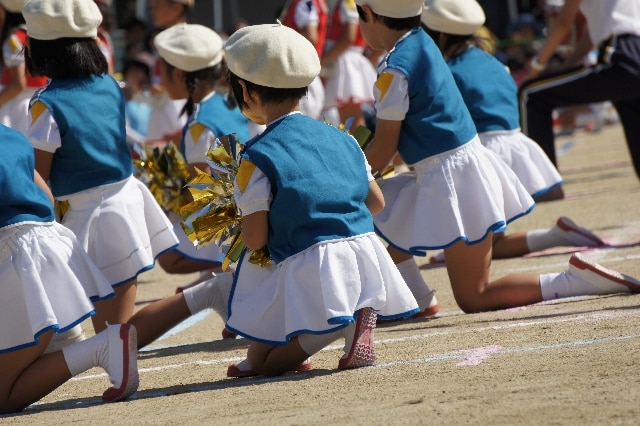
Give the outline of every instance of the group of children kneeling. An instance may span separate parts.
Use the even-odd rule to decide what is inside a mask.
[[[23,9],[29,38],[25,55],[29,70],[51,80],[31,101],[29,140],[16,131],[3,127],[0,148],[0,233],[1,249],[0,328],[0,413],[19,412],[72,377],[97,365],[107,370],[112,386],[102,395],[105,402],[128,398],[138,388],[137,350],[195,312],[212,307],[226,319],[227,330],[251,340],[245,360],[229,367],[228,376],[275,375],[312,368],[308,358],[337,339],[345,338],[344,354],[337,365],[341,369],[369,366],[375,362],[374,333],[376,321],[433,315],[439,308],[413,257],[434,249],[443,249],[454,298],[464,312],[495,310],[567,296],[640,291],[640,282],[573,254],[566,272],[537,275],[520,274],[489,281],[489,267],[496,241],[511,221],[532,211],[535,201],[511,168],[483,145],[468,106],[437,44],[421,27],[422,17],[441,33],[440,42],[471,35],[477,18],[443,0],[357,0],[361,31],[371,47],[389,52],[381,64],[375,90],[377,111],[376,136],[363,152],[351,135],[300,113],[298,103],[321,69],[314,46],[297,32],[278,23],[250,26],[236,31],[223,46],[229,87],[244,115],[267,129],[246,143],[234,185],[237,206],[242,215],[242,236],[247,248],[233,273],[222,273],[133,313],[138,275],[153,266],[156,257],[179,244],[171,224],[145,186],[132,177],[131,157],[126,144],[122,94],[116,82],[107,75],[104,57],[93,41],[101,18],[92,0],[28,0]],[[172,37],[159,37],[161,58],[174,69],[188,61],[191,72],[219,65],[223,55],[208,48],[200,25],[170,27]],[[397,152],[413,170],[380,180],[375,179]],[[554,231],[588,240],[598,239],[566,219]],[[266,247],[272,260],[267,267],[250,262],[250,252]],[[79,324],[91,316],[96,335],[84,340]],[[58,225],[54,213],[53,200],[70,205]],[[470,45],[459,54],[484,57]]]

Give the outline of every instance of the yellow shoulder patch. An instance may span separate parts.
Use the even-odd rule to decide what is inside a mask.
[[[17,36],[13,35],[9,38],[8,43],[8,45],[10,49],[11,53],[16,54],[20,52],[18,51],[22,49],[22,47],[20,41]]]
[[[386,72],[383,72],[378,78],[374,86],[380,91],[380,100],[384,99],[385,96],[394,78],[394,74]]]
[[[247,160],[242,160],[238,169],[236,177],[236,182],[239,189],[241,193],[244,193],[254,172],[256,168],[254,164]]]
[[[43,112],[47,110],[47,108],[43,103],[39,101],[36,101],[31,105],[30,110],[32,118],[32,125],[36,122]]]
[[[355,0],[344,0],[344,4],[347,9],[351,10],[356,8],[356,5]]]
[[[194,123],[194,124],[190,126],[189,131],[193,141],[196,145],[202,134],[207,128],[207,127],[200,123]]]

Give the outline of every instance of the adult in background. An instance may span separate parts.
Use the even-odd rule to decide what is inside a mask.
[[[555,152],[552,113],[555,108],[595,102],[611,101],[617,111],[622,124],[636,174],[640,177],[640,3],[636,0],[566,0],[556,21],[539,53],[530,62],[530,80],[523,83],[519,93],[522,130],[541,146],[553,163],[557,165]],[[559,43],[564,40],[571,28],[579,11],[586,17],[588,31],[582,37],[589,35],[590,39],[578,42],[579,48],[564,62],[569,66],[580,62],[592,46],[598,46],[598,59],[596,64],[586,67],[582,65],[570,67],[557,73],[543,74]]]

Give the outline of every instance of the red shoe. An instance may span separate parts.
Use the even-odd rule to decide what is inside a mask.
[[[579,226],[570,219],[566,217],[561,217],[556,221],[556,226],[564,238],[574,246],[583,247],[581,246],[590,247],[596,247],[605,245],[605,243],[596,235],[584,228]]]
[[[570,259],[569,264],[569,272],[576,275],[589,282],[601,288],[611,288],[611,282],[627,287],[630,293],[640,293],[640,281],[634,278],[616,271],[608,269],[598,264],[589,261],[580,253],[574,253]]]
[[[240,370],[237,366],[237,364],[233,364],[228,367],[227,373],[227,377],[231,377],[240,378],[256,376],[259,374],[252,369],[246,370]],[[310,358],[308,358],[291,371],[302,372],[306,372],[312,370],[312,364]]]
[[[102,394],[102,402],[115,402],[125,399],[137,390],[139,383],[139,376],[137,366],[137,335],[135,327],[129,324],[123,324],[119,325],[110,325],[105,332],[107,332],[109,341],[108,346],[108,365],[104,367],[113,386],[108,389]]]
[[[415,314],[411,317],[412,319],[421,318],[426,318],[435,316],[439,311],[439,305],[436,298],[434,290],[429,295],[422,299],[418,301],[419,306],[427,306],[423,310]]]
[[[373,365],[375,361],[374,334],[374,330],[376,326],[377,314],[372,308],[362,308],[358,313],[356,321],[353,342],[348,354],[339,361],[338,369],[348,369],[364,367]]]

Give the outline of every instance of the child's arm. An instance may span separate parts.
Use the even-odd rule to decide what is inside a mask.
[[[237,206],[242,213],[242,228],[241,233],[244,244],[250,249],[255,250],[261,249],[267,244],[268,238],[268,211],[272,200],[271,187],[268,178],[248,160],[244,159],[240,163],[234,184],[234,195]]]
[[[385,203],[384,199],[383,194],[379,186],[375,180],[374,180],[369,183],[369,193],[367,197],[365,202],[372,215],[375,215],[379,213],[384,209]]]
[[[268,212],[263,210],[242,217],[242,236],[244,244],[249,248],[253,250],[258,250],[262,248],[267,244],[268,234]]]
[[[51,202],[52,206],[56,203],[50,189],[45,181],[37,171],[34,171],[34,181],[36,184],[38,186],[44,191],[49,198]]]
[[[365,150],[365,154],[375,176],[376,174],[380,173],[389,165],[397,151],[397,149],[402,121],[388,120],[378,118],[376,122],[376,130],[374,139],[368,145]]]
[[[36,149],[35,150],[35,168],[36,170],[44,181],[47,182],[49,179],[51,168],[52,161],[53,157],[53,153]]]

